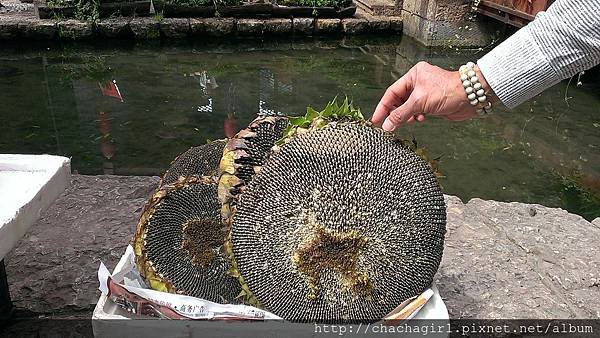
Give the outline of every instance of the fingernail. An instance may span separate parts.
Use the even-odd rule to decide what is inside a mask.
[[[395,127],[393,123],[386,118],[382,126],[383,130],[387,131],[388,132],[394,131]]]

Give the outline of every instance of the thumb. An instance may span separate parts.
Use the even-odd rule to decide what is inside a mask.
[[[393,131],[403,124],[407,122],[410,118],[421,113],[415,106],[415,102],[412,95],[405,103],[393,110],[390,114],[385,120],[382,126],[384,130],[389,132]]]

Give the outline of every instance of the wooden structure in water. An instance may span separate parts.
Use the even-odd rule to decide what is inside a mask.
[[[554,0],[481,0],[476,7],[476,11],[481,14],[495,19],[510,25],[517,27],[522,27],[534,19],[536,14],[541,11],[546,10]]]

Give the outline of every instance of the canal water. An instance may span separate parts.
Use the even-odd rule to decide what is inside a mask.
[[[184,42],[179,44],[118,42],[83,44],[3,45],[0,51],[0,153],[49,153],[72,157],[72,171],[82,174],[160,175],[174,157],[190,147],[231,135],[246,125],[260,112],[277,112],[293,115],[303,114],[307,106],[322,107],[334,97],[349,96],[369,117],[385,89],[420,59],[452,70],[486,52],[481,50],[425,49],[409,38],[363,38],[280,41],[245,40]],[[425,123],[402,127],[397,134],[427,148],[431,157],[441,156],[442,183],[445,193],[457,195],[465,201],[474,197],[504,201],[517,201],[564,208],[590,219],[600,216],[600,81],[597,73],[589,72],[578,78],[563,82],[512,111],[498,107],[489,117],[460,122],[430,119]]]

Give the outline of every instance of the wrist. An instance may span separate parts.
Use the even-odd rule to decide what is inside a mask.
[[[453,88],[452,90],[454,101],[457,102],[456,105],[458,107],[458,111],[464,111],[466,110],[470,111],[475,112],[475,107],[471,106],[467,97],[465,93],[465,89],[460,79],[460,75],[459,71],[454,71],[449,74],[450,75],[449,79],[453,84]]]
[[[476,114],[483,115],[492,111],[492,103],[490,90],[485,79],[480,79],[483,75],[480,70],[476,72],[476,64],[472,62],[468,62],[459,68],[460,79],[464,88],[469,104],[476,108]]]
[[[489,102],[494,103],[495,103],[499,102],[499,98],[497,96],[493,91],[491,87],[486,80],[484,75],[477,64],[475,64],[473,68],[484,90]]]

